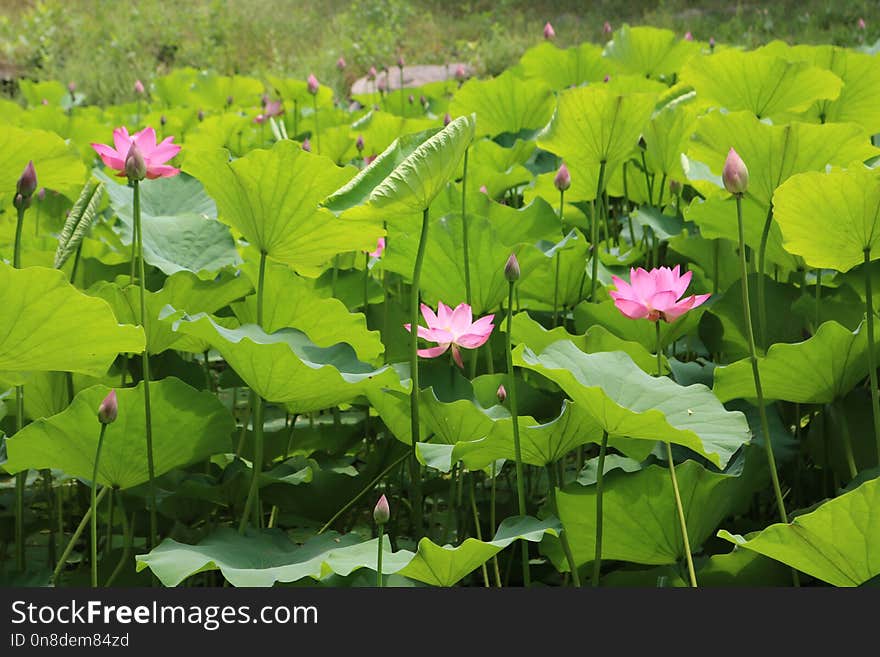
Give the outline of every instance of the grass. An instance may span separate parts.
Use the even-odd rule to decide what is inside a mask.
[[[682,34],[690,30],[696,39],[732,42],[753,47],[777,38],[792,42],[849,45],[874,42],[880,35],[880,25],[872,22],[879,6],[877,0],[814,0],[766,2],[689,2],[684,0],[613,2],[609,0],[573,1],[476,0],[452,3],[441,0],[323,0],[314,3],[301,0],[140,0],[134,3],[105,0],[0,0],[0,76],[13,80],[20,77],[74,81],[90,102],[109,103],[131,99],[134,79],[147,80],[180,65],[255,76],[271,73],[305,78],[312,71],[322,80],[343,83],[334,65],[340,55],[348,61],[344,82],[351,83],[372,65],[393,67],[399,53],[410,63],[468,62],[483,74],[496,74],[513,64],[527,48],[541,40],[544,21],[553,23],[559,45],[572,45],[587,40],[603,42],[602,26],[607,19],[615,29],[625,22],[668,28]],[[860,16],[869,22],[865,31],[856,27]]]

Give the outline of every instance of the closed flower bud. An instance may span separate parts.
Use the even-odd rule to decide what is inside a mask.
[[[743,161],[732,147],[727,156],[722,172],[722,178],[725,189],[730,193],[736,195],[742,195],[747,190],[749,179],[748,169]]]
[[[545,39],[550,40],[554,39],[556,35],[554,30],[549,20],[545,25],[543,31],[543,35]]]
[[[233,105],[234,99],[232,95],[228,95],[226,99],[226,104],[228,107]]]
[[[376,524],[383,525],[387,523],[390,518],[390,508],[386,496],[383,494],[379,499],[373,510],[373,517]]]
[[[126,175],[130,181],[140,181],[145,178],[147,169],[145,161],[141,152],[135,143],[132,143],[126,156],[124,167]]]
[[[449,113],[448,112],[444,114],[443,124],[444,122],[444,127],[448,125],[451,121],[451,117]]]
[[[463,64],[459,64],[456,69],[455,74],[456,80],[463,81],[467,76],[466,70]]]
[[[484,184],[480,186],[479,191],[481,193],[488,195],[488,190],[485,184]]]
[[[371,80],[375,80],[377,75],[377,71],[375,66],[371,66],[368,72],[368,78]]]
[[[604,84],[605,83],[608,83],[610,80],[610,76],[606,74],[603,79]]]
[[[46,195],[46,191],[45,187],[41,187],[37,193],[37,197],[39,201],[43,201],[44,200]]]
[[[160,124],[161,126],[165,126],[167,122],[167,119],[165,115],[164,114],[160,116]]]
[[[13,205],[16,209],[20,209],[29,207],[30,203],[30,198],[25,198],[20,194],[16,194],[13,200]]]
[[[98,410],[98,419],[103,424],[111,424],[117,419],[118,411],[118,404],[115,390],[111,390],[101,403]]]
[[[425,96],[424,95],[420,95],[419,101],[422,106],[427,106],[428,102]]]
[[[320,86],[318,81],[314,74],[309,74],[307,81],[307,88],[309,93],[313,95],[317,94]]]
[[[611,22],[605,21],[603,27],[603,33],[607,35],[613,34],[612,33],[612,27],[610,23]]]
[[[37,189],[37,177],[33,163],[33,161],[29,161],[17,182],[16,188],[16,192],[26,198],[30,197]]]
[[[359,153],[363,151],[365,145],[363,135],[359,135],[356,141],[356,149],[357,149]]]
[[[507,397],[507,392],[503,384],[497,388],[496,395],[498,400],[502,405],[506,401]]]
[[[336,66],[339,71],[343,71],[346,67],[346,62],[344,58],[345,57],[340,56],[336,62]]]
[[[68,83],[67,88],[72,97],[73,96],[75,92],[76,88],[76,83],[72,81]]]
[[[682,186],[679,181],[672,179],[669,183],[669,187],[671,194],[676,195],[681,192]]]
[[[311,152],[311,148],[310,141],[308,137],[306,137],[302,143],[302,150],[309,152]]]
[[[560,166],[554,178],[554,185],[559,191],[563,192],[569,189],[571,184],[571,177],[569,171],[564,163],[560,165]]]
[[[684,36],[684,40],[689,41],[693,41],[693,37],[691,32],[689,31],[687,31]]]
[[[520,277],[520,267],[515,254],[511,254],[506,263],[504,270],[505,278],[510,282],[516,282]]]
[[[134,90],[136,93],[141,95],[145,93],[145,88],[142,82],[139,79],[135,81],[134,86]]]
[[[205,117],[204,110],[200,109],[197,114],[197,118],[199,122],[203,121]]]
[[[715,42],[716,44],[714,37],[710,37],[709,42],[709,44],[710,50],[714,50],[715,46]]]
[[[400,68],[404,68],[405,64],[404,56],[400,55],[397,60],[397,66]]]
[[[408,101],[411,106],[414,102],[414,97],[411,93],[408,97]]]

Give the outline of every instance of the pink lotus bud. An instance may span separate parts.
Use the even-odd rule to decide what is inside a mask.
[[[386,78],[382,78],[380,79],[379,79],[377,84],[377,88],[380,93],[384,93],[386,91],[387,87],[387,83],[385,79]]]
[[[103,424],[111,424],[117,419],[118,411],[118,404],[115,390],[111,390],[100,404],[98,411],[98,419]]]
[[[507,397],[507,392],[503,384],[497,388],[496,395],[498,400],[502,405],[506,401]]]
[[[75,92],[76,88],[76,83],[72,81],[70,81],[67,86],[69,93],[73,96]]]
[[[520,266],[516,257],[515,254],[512,253],[506,263],[504,271],[505,278],[510,282],[516,282],[520,277]]]
[[[727,156],[722,172],[722,178],[725,189],[730,193],[736,195],[742,195],[748,187],[749,177],[748,169],[743,161],[732,147]]]
[[[605,83],[608,83],[610,80],[610,76],[606,74],[603,79],[604,84]]]
[[[397,64],[398,68],[404,68],[405,64],[404,56],[400,55],[397,60]]]
[[[607,35],[613,34],[612,33],[612,27],[610,23],[611,22],[605,21],[603,27],[603,33]]]
[[[17,194],[19,194],[25,199],[30,197],[37,190],[37,176],[32,159],[26,166],[17,182],[16,189]]]
[[[554,178],[554,184],[559,191],[564,192],[571,186],[571,177],[569,171],[564,163],[562,163],[559,168]]]
[[[390,508],[386,496],[383,494],[379,499],[373,510],[373,518],[377,525],[383,525],[387,523],[390,518]]]
[[[197,116],[198,121],[201,122],[204,120],[205,116],[203,109],[199,109]]]
[[[375,80],[377,76],[377,71],[375,67],[376,66],[371,66],[368,72],[368,78],[371,80]]]
[[[709,42],[709,44],[710,50],[714,50],[715,46],[715,42],[716,44],[714,37],[710,37]]]
[[[262,113],[257,115],[254,119],[254,123],[261,124],[263,124],[265,120],[265,116]]]
[[[366,165],[370,165],[377,157],[376,153],[371,155],[366,157],[365,159],[365,163]]]
[[[307,84],[308,92],[313,95],[317,94],[320,85],[317,79],[314,74],[310,73],[307,80]]]
[[[132,142],[125,159],[124,168],[126,175],[130,181],[140,181],[144,179],[146,175],[147,169],[143,155],[138,147],[136,143]]]
[[[863,18],[860,17],[858,20],[857,26],[859,30],[865,30],[866,28],[866,24]]]
[[[681,192],[682,186],[680,182],[676,180],[672,179],[669,183],[670,194],[676,195]]]
[[[306,137],[302,143],[302,150],[306,151],[307,152],[311,152],[311,148],[310,141],[308,137]]]
[[[687,31],[684,36],[684,40],[689,41],[693,41],[693,37],[691,32],[689,31]]]
[[[228,95],[226,99],[226,103],[227,107],[232,106],[234,101],[234,99],[232,95]]]
[[[160,124],[161,126],[165,126],[167,122],[167,119],[165,115],[164,114],[160,116]]]
[[[363,151],[364,147],[364,140],[363,135],[359,135],[356,141],[356,149],[357,149],[359,153]]]
[[[344,58],[345,57],[340,56],[336,63],[336,66],[339,71],[343,71],[346,67],[346,62]]]
[[[444,122],[444,127],[448,125],[451,121],[451,117],[449,113],[448,112],[444,114],[443,124]]]
[[[420,95],[419,101],[421,105],[426,106],[427,106],[428,103],[426,98],[424,95]]]
[[[554,30],[549,20],[545,25],[543,31],[543,35],[545,39],[550,40],[554,39],[556,35]]]
[[[414,102],[414,97],[411,93],[408,97],[408,101],[411,106]]]
[[[46,191],[45,187],[41,187],[37,193],[37,197],[39,201],[43,201],[44,200],[46,195]]]
[[[44,105],[44,106],[49,104],[49,103],[48,99],[44,98],[41,100],[41,104]]]
[[[480,186],[479,191],[480,192],[484,194],[488,195],[488,190],[485,184],[484,184]]]
[[[138,79],[137,79],[134,84],[134,91],[138,94],[143,95],[145,92],[145,88],[142,82]]]
[[[455,74],[456,80],[463,81],[467,77],[467,73],[465,68],[463,64],[459,64],[456,69]]]
[[[20,194],[16,194],[13,200],[13,206],[17,209],[25,208],[29,207],[30,203],[30,198],[25,198]]]

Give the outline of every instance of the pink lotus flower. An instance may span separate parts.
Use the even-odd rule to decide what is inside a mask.
[[[115,149],[103,144],[95,143],[91,144],[106,166],[117,171],[117,176],[126,177],[125,162],[132,146],[136,146],[146,165],[146,178],[152,179],[177,175],[180,170],[165,163],[172,159],[179,152],[181,147],[173,142],[174,136],[169,136],[157,145],[155,129],[149,127],[130,136],[126,128],[122,126],[113,131]]]
[[[379,237],[377,243],[377,247],[373,252],[369,252],[369,256],[376,258],[380,258],[384,251],[386,245],[386,241],[384,237]]]
[[[611,277],[617,289],[609,293],[619,311],[631,319],[648,319],[655,322],[661,319],[667,322],[673,321],[686,312],[704,303],[711,295],[692,295],[685,299],[681,299],[691,280],[692,272],[689,271],[682,276],[678,265],[674,268],[662,267],[653,269],[649,272],[641,268],[631,268],[630,284],[616,276]]]
[[[489,338],[494,328],[494,313],[473,322],[471,307],[465,303],[460,304],[453,310],[440,301],[437,314],[425,304],[421,304],[421,311],[428,327],[417,326],[417,336],[431,342],[436,342],[439,346],[418,350],[417,355],[428,358],[438,357],[452,347],[452,354],[457,366],[464,368],[460,348],[474,349],[483,345]],[[411,326],[408,322],[404,327],[411,332]]]
[[[265,106],[264,113],[266,117],[273,117],[280,116],[284,111],[282,107],[281,101],[274,100],[267,102]]]

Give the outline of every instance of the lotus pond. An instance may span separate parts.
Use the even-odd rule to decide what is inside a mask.
[[[880,148],[880,61],[866,50],[772,42],[751,52],[650,27],[621,27],[604,44],[559,48],[549,23],[543,41],[497,78],[479,79],[453,66],[444,80],[402,89],[407,62],[368,73],[365,93],[341,100],[317,78],[223,76],[186,68],[132,85],[130,103],[99,107],[65,82],[20,82],[20,98],[0,102],[0,581],[6,586],[603,586],[861,586],[880,576],[880,400],[877,381],[880,291]]]

